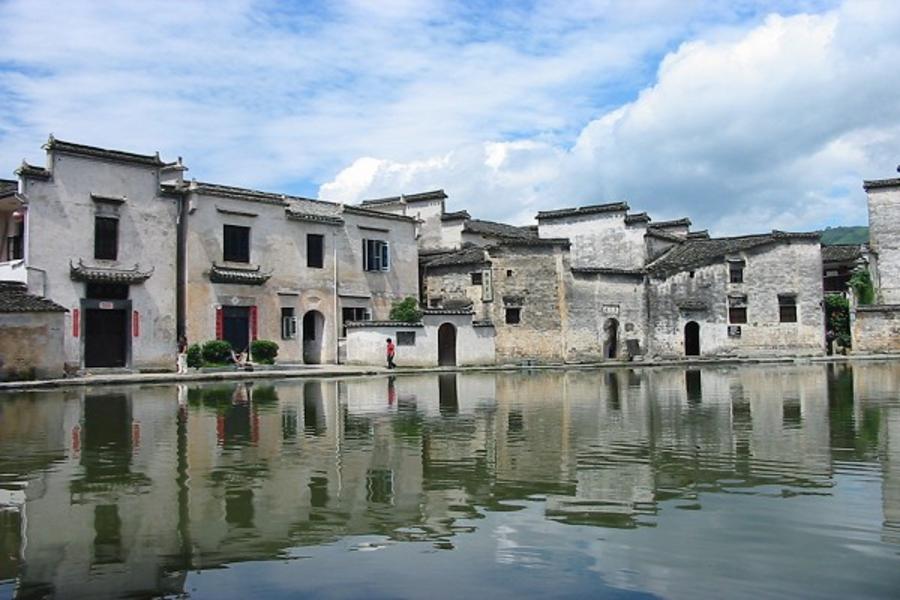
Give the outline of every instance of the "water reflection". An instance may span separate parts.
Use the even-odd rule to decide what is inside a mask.
[[[812,539],[804,512],[791,512],[803,501],[836,530],[824,535],[823,557],[866,558],[867,569],[896,568],[900,531],[900,364],[876,363],[862,365],[633,370],[410,376],[348,380],[131,388],[102,393],[85,390],[0,397],[0,581],[24,596],[56,592],[63,596],[170,594],[185,592],[186,573],[237,562],[283,558],[300,546],[313,547],[353,536],[376,534],[393,541],[427,541],[434,550],[454,550],[464,536],[488,536],[497,547],[496,564],[552,563],[540,536],[523,541],[513,528],[486,530],[478,524],[485,514],[541,509],[537,531],[558,523],[612,535],[631,535],[623,553],[606,559],[602,572],[643,574],[614,586],[676,596],[679,568],[687,581],[703,561],[685,562],[702,552],[714,556],[737,543],[755,543],[760,523],[779,522],[806,543]],[[693,552],[675,551],[684,542],[667,531],[687,518],[685,511],[708,512],[728,524],[695,522],[704,535]],[[875,484],[877,507],[865,497],[852,496],[853,508],[841,519],[846,478],[855,486]],[[653,568],[665,570],[669,587],[657,588]],[[734,578],[726,569],[703,577]],[[878,526],[866,537],[869,516]]]

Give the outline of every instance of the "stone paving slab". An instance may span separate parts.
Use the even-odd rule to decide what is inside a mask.
[[[312,365],[294,366],[286,369],[272,368],[250,371],[225,371],[217,370],[213,372],[195,371],[181,375],[169,372],[155,373],[130,373],[90,374],[78,377],[30,381],[0,382],[0,393],[26,390],[86,386],[229,381],[305,378],[333,378],[386,375],[464,372],[536,371],[553,370],[591,370],[595,369],[717,365],[722,364],[806,364],[813,363],[900,360],[899,354],[892,354],[817,356],[813,357],[720,357],[716,358],[649,360],[628,362],[610,361],[591,363],[545,364],[538,365],[524,364],[509,364],[459,367],[399,367],[393,370],[380,366],[330,365]]]

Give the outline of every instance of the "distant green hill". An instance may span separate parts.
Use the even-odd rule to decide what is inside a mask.
[[[868,243],[869,237],[869,231],[867,226],[841,226],[837,227],[829,227],[821,232],[821,244],[826,245],[859,244]]]

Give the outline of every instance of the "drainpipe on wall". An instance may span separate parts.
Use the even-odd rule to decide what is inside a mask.
[[[187,275],[186,262],[186,235],[188,215],[187,191],[178,196],[178,214],[176,218],[176,338],[186,335],[186,281]]]
[[[340,317],[338,313],[338,272],[337,249],[337,238],[336,233],[333,229],[332,234],[333,258],[333,313],[335,344],[335,364],[340,364],[340,351],[339,347],[340,331]]]

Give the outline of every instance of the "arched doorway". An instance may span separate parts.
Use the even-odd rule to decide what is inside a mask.
[[[303,361],[307,364],[317,364],[321,363],[322,357],[322,349],[324,333],[324,316],[318,311],[312,310],[304,314],[302,326],[303,350]]]
[[[613,359],[617,357],[618,351],[618,328],[619,324],[616,318],[610,318],[605,321],[604,328],[603,357],[609,359]]]
[[[700,327],[698,323],[694,321],[690,321],[685,325],[684,334],[684,350],[686,356],[700,356]]]
[[[438,361],[440,366],[456,366],[456,327],[450,323],[443,323],[438,330]]]

